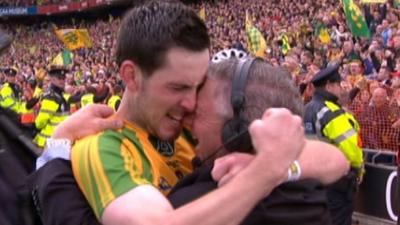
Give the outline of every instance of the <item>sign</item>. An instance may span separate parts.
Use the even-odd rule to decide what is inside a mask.
[[[397,168],[393,166],[388,166],[380,164],[373,164],[367,163],[365,167],[366,173],[363,182],[359,188],[356,199],[356,211],[363,214],[391,221],[397,221],[399,204],[397,189]]]
[[[0,10],[0,16],[7,16],[24,15],[32,15],[37,13],[37,8],[35,7],[1,7]]]

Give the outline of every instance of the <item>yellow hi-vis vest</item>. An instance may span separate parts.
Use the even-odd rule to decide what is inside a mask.
[[[93,104],[94,102],[94,94],[90,93],[86,93],[88,94],[83,95],[81,99],[81,108],[85,107],[86,105]]]
[[[33,94],[33,97],[40,97],[42,95],[43,91],[41,88],[37,87],[36,87]]]
[[[38,146],[42,148],[45,146],[47,138],[50,138],[54,131],[57,125],[66,119],[70,114],[69,104],[68,106],[66,99],[53,91],[49,93],[44,95],[43,100],[42,98],[40,110],[35,120],[35,125],[38,130],[40,130],[40,134],[39,132],[34,139],[34,141]]]
[[[69,104],[70,108],[70,112],[71,114],[77,111],[78,109],[78,107],[76,103],[71,103]],[[64,99],[68,102],[71,96],[70,94],[66,93],[63,94]]]
[[[0,90],[0,106],[4,108],[10,109],[16,113],[19,114],[21,113],[24,107],[23,104],[16,94],[11,87],[9,83],[5,83]]]
[[[360,127],[358,123],[354,117],[349,113],[343,110],[341,107],[330,101],[324,101],[325,107],[321,108],[317,115],[316,127],[317,133],[322,132],[319,134],[329,140],[329,142],[333,144],[339,148],[350,162],[351,166],[355,168],[361,168],[363,164],[363,153],[360,145],[359,144],[359,135]]]
[[[117,95],[113,95],[108,101],[107,105],[112,108],[116,111],[117,110],[116,103],[121,100],[121,97]]]

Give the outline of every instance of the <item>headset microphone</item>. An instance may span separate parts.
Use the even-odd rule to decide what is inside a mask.
[[[225,147],[228,143],[228,145],[232,145],[232,143],[239,141],[237,140],[241,140],[244,138],[252,139],[250,137],[249,131],[248,130],[244,130],[235,136],[228,139],[226,143],[223,144],[215,150],[212,154],[208,156],[204,159],[203,160],[198,157],[195,157],[192,162],[193,166],[195,167],[199,167],[203,165],[208,161],[216,156],[216,155],[224,150],[226,150]],[[238,153],[240,150],[241,149],[238,149]]]

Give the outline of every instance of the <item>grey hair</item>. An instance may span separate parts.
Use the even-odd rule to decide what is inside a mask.
[[[299,90],[291,79],[290,73],[282,67],[275,67],[263,61],[257,61],[252,65],[247,78],[247,84],[245,90],[245,101],[243,114],[244,118],[248,122],[250,122],[261,117],[265,110],[272,107],[287,108],[293,113],[302,117],[304,112],[304,106],[300,96]],[[216,63],[211,63],[206,78],[220,81],[219,88],[214,94],[218,113],[226,120],[227,120],[233,117],[233,112],[231,104],[232,84],[235,70],[239,61],[236,59],[231,59]]]

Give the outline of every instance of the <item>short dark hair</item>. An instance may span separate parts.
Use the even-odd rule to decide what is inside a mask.
[[[117,41],[116,62],[120,67],[124,60],[132,60],[149,76],[156,70],[164,65],[166,51],[173,47],[180,47],[194,51],[201,51],[209,48],[210,41],[205,24],[198,16],[195,12],[179,2],[165,1],[152,1],[143,5],[134,8],[127,12],[121,24]]]

